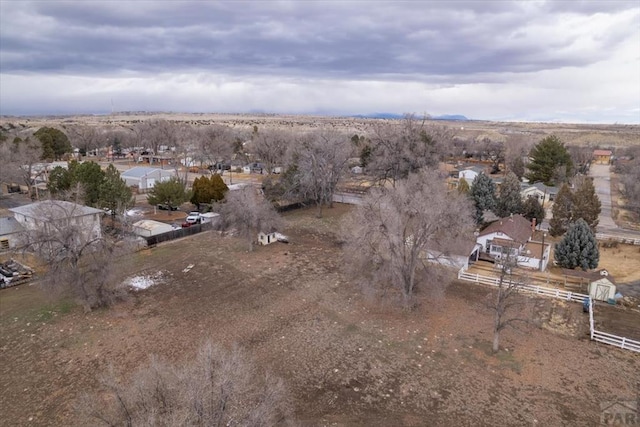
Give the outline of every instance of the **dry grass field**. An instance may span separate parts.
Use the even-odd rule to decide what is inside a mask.
[[[22,117],[0,116],[0,126],[5,127],[9,124],[22,128],[36,130],[42,126],[65,126],[77,124],[84,124],[108,128],[127,126],[146,120],[161,119],[197,125],[220,124],[240,129],[251,130],[255,125],[259,128],[277,128],[309,130],[324,126],[343,131],[361,134],[366,133],[373,123],[388,119],[368,119],[345,117],[290,115],[215,114],[211,113],[194,114],[178,113],[115,113],[110,115],[61,116],[37,117]],[[536,142],[551,134],[556,134],[565,144],[592,147],[624,147],[640,144],[640,125],[596,124],[531,123],[523,122],[455,121],[439,121],[430,122],[437,126],[444,126],[450,128],[456,137],[466,140],[480,140],[485,137],[499,141],[507,141],[513,137],[523,138]]]
[[[601,402],[636,399],[640,359],[634,354],[588,341],[588,322],[579,305],[525,297],[531,321],[517,330],[506,330],[502,342],[504,348],[496,355],[490,354],[492,317],[484,302],[493,295],[489,289],[465,283],[423,283],[417,292],[418,307],[412,311],[367,296],[342,274],[343,253],[336,237],[338,222],[349,207],[338,205],[316,220],[313,209],[289,212],[285,216],[290,244],[272,244],[248,254],[245,243],[211,231],[144,250],[114,266],[123,277],[162,273],[163,281],[148,289],[131,293],[129,299],[111,308],[84,314],[81,309],[63,301],[49,301],[35,285],[0,290],[0,388],[3,392],[0,424],[13,426],[96,425],[95,420],[82,419],[74,408],[81,394],[96,390],[96,380],[111,364],[124,379],[153,353],[174,362],[182,361],[207,339],[225,346],[240,345],[259,365],[284,379],[293,397],[297,424],[313,426],[441,426],[462,425],[485,426],[598,426]]]

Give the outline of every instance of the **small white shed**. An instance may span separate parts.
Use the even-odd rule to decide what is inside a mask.
[[[275,242],[278,241],[277,237],[277,233],[273,232],[268,233],[260,232],[258,235],[258,243],[262,245],[267,245]]]
[[[151,220],[140,220],[133,224],[133,232],[138,235],[142,237],[149,237],[161,234],[172,231],[173,227],[169,224],[157,221]]]
[[[616,292],[616,288],[615,284],[610,281],[606,276],[602,276],[602,277],[596,280],[592,281],[589,285],[589,294],[592,299],[606,302],[610,300],[613,300]]]
[[[220,213],[208,212],[200,214],[201,222],[202,223],[211,223],[215,224],[219,221],[220,217]]]

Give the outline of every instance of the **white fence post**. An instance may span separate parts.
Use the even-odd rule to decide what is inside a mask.
[[[590,339],[594,341],[594,324],[593,305],[593,301],[590,297],[589,302],[589,309],[590,335]]]

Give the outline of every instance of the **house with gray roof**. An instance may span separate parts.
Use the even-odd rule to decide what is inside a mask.
[[[125,180],[126,184],[131,187],[136,187],[139,192],[145,192],[153,188],[156,182],[164,182],[169,180],[173,177],[175,177],[175,170],[138,166],[121,173],[121,178]]]
[[[8,209],[13,213],[16,221],[27,231],[35,230],[52,231],[57,228],[73,226],[77,228],[82,237],[87,240],[93,240],[101,237],[101,217],[105,214],[102,210],[66,201],[52,200],[45,200],[18,207]]]
[[[558,188],[554,186],[548,186],[541,182],[537,182],[532,184],[521,184],[521,195],[524,200],[531,197],[537,198],[541,204],[546,205],[549,201],[553,201],[557,195],[558,191]]]

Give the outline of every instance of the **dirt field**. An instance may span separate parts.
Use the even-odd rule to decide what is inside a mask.
[[[620,306],[614,306],[604,303],[597,303],[594,313],[594,319],[596,330],[640,341],[640,310],[624,308]]]
[[[146,290],[133,292],[129,300],[112,308],[85,314],[67,302],[48,302],[35,285],[0,290],[0,388],[3,392],[0,416],[3,425],[95,425],[95,421],[80,419],[73,407],[80,393],[94,390],[96,379],[110,363],[125,377],[153,353],[178,362],[209,338],[224,345],[240,344],[260,366],[284,378],[293,395],[299,425],[372,426],[496,426],[586,426],[599,424],[601,402],[634,399],[639,395],[640,361],[638,355],[588,341],[588,321],[580,305],[528,298],[523,301],[532,309],[531,323],[504,333],[502,344],[506,348],[495,356],[490,354],[492,316],[484,304],[490,290],[473,285],[453,282],[444,289],[434,283],[419,289],[417,309],[410,311],[366,297],[341,274],[342,254],[335,238],[339,217],[349,208],[339,205],[319,221],[312,210],[287,213],[289,244],[275,244],[246,253],[246,243],[207,232],[144,251],[114,267],[125,276],[162,273],[163,282]]]

